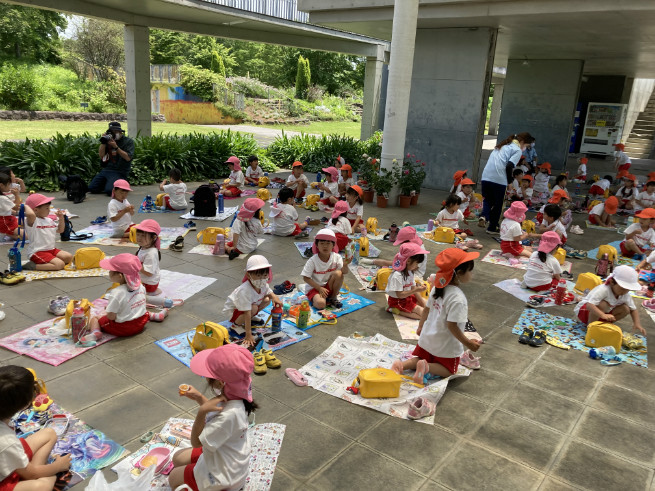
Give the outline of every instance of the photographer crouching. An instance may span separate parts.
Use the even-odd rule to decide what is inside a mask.
[[[113,188],[114,182],[119,179],[123,179],[127,180],[131,169],[131,163],[133,156],[135,147],[134,140],[125,135],[125,131],[121,127],[120,123],[116,122],[111,122],[107,131],[100,137],[99,155],[101,159],[102,170],[94,176],[88,187],[90,192],[95,194],[104,193],[111,196]]]

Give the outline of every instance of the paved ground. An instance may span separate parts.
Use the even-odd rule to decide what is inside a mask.
[[[490,286],[501,279],[522,276],[518,270],[477,262],[474,282],[464,288],[470,303],[470,319],[487,341],[480,351],[483,369],[451,384],[437,409],[434,427],[394,418],[341,401],[312,389],[295,387],[280,370],[253,379],[255,399],[260,405],[257,422],[281,422],[288,426],[273,486],[275,490],[310,489],[538,489],[542,490],[587,489],[654,490],[655,440],[655,371],[627,365],[607,368],[578,351],[567,352],[551,347],[534,348],[518,344],[511,330],[524,306],[520,301]],[[140,447],[138,437],[148,430],[158,430],[170,416],[194,417],[193,403],[176,395],[179,383],[203,384],[189,370],[153,344],[155,340],[190,329],[201,320],[220,320],[225,297],[241,282],[245,262],[162,251],[162,268],[214,277],[220,280],[173,311],[163,324],[150,323],[145,332],[135,337],[114,340],[55,368],[0,348],[0,364],[19,364],[35,368],[57,402],[132,451]],[[8,317],[0,323],[1,337],[48,318],[47,299],[60,294],[97,299],[109,285],[102,277],[40,281],[0,289],[0,297]],[[285,367],[300,367],[326,349],[336,336],[359,331],[369,335],[379,333],[399,340],[395,324],[379,303],[339,319],[338,325],[312,328],[313,338],[277,352]],[[260,249],[274,265],[274,284],[286,279],[299,283],[303,260],[288,239],[268,236]],[[366,216],[376,216],[383,226],[405,219],[424,224],[430,212],[438,211],[443,192],[423,191],[419,205],[409,210],[366,208]],[[81,216],[73,221],[77,230],[105,211],[107,199],[91,195],[83,204],[70,207]],[[584,235],[569,238],[572,246],[586,249],[618,238],[615,233],[586,229]],[[184,223],[173,214],[155,215],[162,225],[175,226]],[[592,259],[574,262],[574,274],[594,269]],[[156,191],[155,186],[136,188],[132,203]],[[497,245],[483,232],[476,236],[486,245],[484,252]],[[555,315],[572,315],[572,306],[550,309]],[[650,333],[655,326],[644,313],[642,322]],[[382,244],[384,257],[392,257],[394,247]],[[590,174],[608,165],[593,161]],[[105,248],[110,255],[127,251],[123,248]],[[444,248],[428,242],[432,255]],[[68,205],[58,193],[55,205]],[[190,236],[184,249],[189,250],[194,242]],[[63,249],[74,250],[74,243],[65,243]],[[351,288],[357,284],[353,277],[346,279]],[[641,175],[653,162],[643,162]],[[583,215],[575,215],[576,223],[582,223]],[[137,222],[147,217],[136,214]]]

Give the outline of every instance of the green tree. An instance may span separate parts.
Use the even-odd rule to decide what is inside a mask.
[[[59,32],[65,29],[67,25],[66,17],[62,14],[55,12],[26,7],[8,5],[3,3],[0,7],[0,55],[16,58],[26,58],[41,62],[47,62],[57,64],[61,61],[59,51],[61,47]]]
[[[72,56],[85,65],[93,68],[94,76],[101,81],[108,81],[112,79],[117,68],[124,66],[124,60],[123,25],[103,20],[84,18],[77,23],[71,42],[67,44]]]
[[[155,29],[150,29],[150,52],[151,64],[185,64],[187,55],[191,50],[191,35],[185,33]]]
[[[299,99],[306,99],[307,91],[310,85],[311,78],[311,74],[310,70],[309,61],[302,56],[298,56],[297,65],[297,69],[295,91],[295,97]]]
[[[182,65],[180,68],[180,85],[189,93],[197,96],[206,101],[215,101],[214,85],[218,88],[225,86],[225,79],[219,75],[210,70],[191,65]]]
[[[221,56],[217,51],[213,51],[212,54],[211,71],[225,78],[226,73],[225,66],[223,60]]]

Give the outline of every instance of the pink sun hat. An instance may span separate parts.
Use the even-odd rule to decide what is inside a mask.
[[[426,255],[430,253],[419,245],[411,242],[404,244],[400,246],[399,251],[395,256],[392,264],[392,268],[396,271],[402,271],[405,269],[408,259],[413,256],[418,254],[422,254]]]
[[[337,241],[335,233],[329,229],[323,229],[316,234],[314,241],[312,245],[312,251],[314,254],[318,254],[317,241],[320,240],[325,240],[334,242],[333,252],[338,253],[339,251],[337,245]]]
[[[44,204],[52,202],[56,198],[52,197],[47,197],[39,193],[35,193],[30,195],[26,198],[25,203],[28,207],[33,209]]]
[[[339,175],[339,171],[336,167],[332,166],[326,168],[322,168],[322,171],[331,175],[333,182],[334,182],[338,181]]]
[[[231,156],[223,163],[226,164],[233,164],[234,166],[234,170],[238,171],[242,170],[242,169],[240,165],[240,160],[239,158],[235,156]]]
[[[238,215],[238,219],[244,222],[248,221],[253,218],[254,214],[259,210],[264,207],[265,203],[264,201],[258,198],[247,198],[244,202],[239,210]]]
[[[552,252],[561,244],[561,240],[559,236],[556,232],[552,231],[547,231],[541,236],[540,241],[538,248],[538,251],[548,253]]]
[[[416,231],[412,226],[406,226],[401,228],[397,235],[396,241],[392,244],[395,246],[399,245],[405,242],[410,242],[414,243],[418,245],[422,245],[423,243],[419,237]]]
[[[224,382],[223,392],[227,399],[232,400],[244,399],[252,403],[252,385],[251,374],[254,368],[253,356],[248,349],[240,345],[230,343],[214,349],[207,349],[199,352],[190,360],[190,368],[196,374],[207,378],[216,379]]]
[[[331,215],[331,218],[336,218],[340,216],[344,213],[347,213],[349,209],[349,204],[345,201],[338,201],[335,205],[333,211]]]
[[[136,229],[145,232],[153,233],[157,235],[157,238],[155,242],[155,246],[159,251],[160,247],[160,240],[159,236],[161,232],[161,228],[157,221],[150,219],[146,219],[136,226]]]
[[[514,201],[511,205],[509,209],[504,212],[504,217],[519,222],[523,222],[525,219],[525,213],[527,210],[527,206],[521,201]]]
[[[139,272],[140,272],[142,266],[140,261],[137,256],[127,253],[121,253],[111,258],[103,259],[99,262],[100,267],[109,271],[113,271],[121,273],[124,277],[129,290],[134,291],[140,287],[141,283]]]

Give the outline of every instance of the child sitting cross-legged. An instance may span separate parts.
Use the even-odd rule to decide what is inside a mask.
[[[263,233],[263,227],[261,221],[263,213],[260,209],[264,207],[265,202],[258,198],[247,198],[240,208],[237,217],[232,226],[232,239],[226,243],[225,248],[230,260],[235,258],[242,254],[247,254],[257,249],[257,236]]]
[[[537,252],[533,252],[528,263],[527,270],[523,279],[522,286],[526,287],[535,291],[544,291],[556,287],[559,281],[562,270],[558,260],[551,254],[558,248],[561,243],[560,235],[553,231],[547,231],[541,237]]]
[[[65,266],[71,262],[73,256],[68,252],[55,248],[56,236],[65,230],[65,213],[62,209],[57,212],[56,216],[50,215],[50,204],[54,199],[35,192],[25,200],[25,218],[26,224],[25,229],[26,237],[29,241],[27,248],[27,256],[30,260],[24,268],[45,271],[56,271],[63,270]]]
[[[348,271],[348,264],[344,262],[338,252],[337,239],[333,231],[328,229],[323,229],[316,234],[312,248],[313,255],[306,263],[301,274],[308,287],[305,295],[316,309],[323,309],[327,306],[332,306],[338,309],[342,307],[342,303],[338,299],[338,295],[344,280],[344,276]]]
[[[655,230],[651,229],[651,224],[655,218],[655,210],[648,208],[639,212],[635,215],[638,219],[638,223],[633,223],[624,230],[625,240],[620,243],[620,247],[622,255],[630,258],[634,257],[640,259],[651,250],[655,244]]]
[[[125,238],[129,237],[129,231],[134,225],[131,216],[135,213],[134,208],[127,199],[128,194],[132,191],[128,182],[122,178],[114,182],[111,198],[112,198],[108,204],[107,216],[111,223],[113,231],[112,238]]]
[[[171,168],[169,172],[169,180],[165,179],[159,184],[159,189],[165,193],[166,193],[163,198],[164,202],[162,209],[167,210],[185,210],[187,207],[186,195],[187,187],[185,183],[181,181],[181,171],[177,168]]]
[[[256,155],[252,155],[247,159],[248,165],[245,175],[245,181],[247,185],[258,186],[260,178],[264,176],[264,172],[259,165],[258,157]]]
[[[560,238],[563,245],[567,240],[567,233],[564,225],[560,220],[562,213],[561,208],[556,204],[550,203],[544,207],[544,212],[543,219],[538,228],[538,232],[541,234],[548,231],[555,231]]]
[[[523,233],[521,225],[525,218],[525,213],[528,207],[521,201],[513,201],[509,209],[504,212],[504,219],[501,224],[500,228],[501,250],[503,255],[511,257],[520,257],[518,256],[530,257],[533,252],[531,248],[521,244],[522,241],[529,237],[538,236],[538,234],[533,234]]]
[[[62,489],[66,483],[63,476],[58,480],[57,473],[67,473],[70,480],[70,473],[67,472],[71,464],[71,454],[55,456],[54,462],[48,463],[49,456],[57,441],[57,435],[52,428],[42,428],[23,438],[18,438],[13,428],[9,426],[10,419],[17,413],[30,408],[37,392],[35,386],[34,374],[22,366],[8,365],[0,368],[0,491],[45,491],[54,489],[61,484],[57,489]]]
[[[309,236],[306,230],[308,224],[308,220],[298,223],[298,213],[294,204],[294,191],[287,187],[283,187],[279,192],[277,198],[277,202],[272,205],[269,214],[273,234],[279,236],[292,236],[300,238]]]
[[[278,296],[273,293],[269,285],[272,278],[272,267],[266,258],[261,255],[253,255],[248,259],[244,276],[241,284],[228,296],[223,309],[224,312],[231,312],[230,322],[245,329],[244,346],[252,346],[256,343],[252,333],[252,326],[263,326],[266,321],[257,315],[272,302],[276,305],[283,305]]]
[[[297,203],[302,203],[305,195],[305,189],[309,186],[309,182],[303,171],[303,164],[299,161],[295,161],[292,165],[292,171],[284,185],[294,191],[295,201]]]
[[[400,246],[399,251],[394,258],[392,265],[393,272],[389,277],[386,289],[388,297],[388,306],[387,311],[396,314],[414,319],[420,319],[426,302],[420,294],[427,288],[422,284],[416,284],[414,277],[414,273],[425,260],[429,252],[416,243],[409,242]]]

